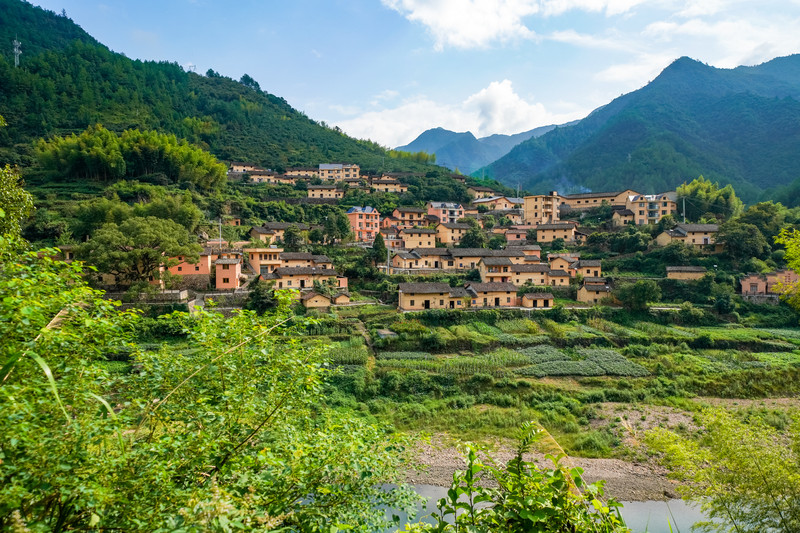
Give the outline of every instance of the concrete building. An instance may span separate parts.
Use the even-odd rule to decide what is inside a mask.
[[[559,221],[559,211],[561,203],[561,199],[559,195],[556,191],[552,191],[548,194],[527,196],[523,198],[523,219],[526,224],[532,224],[553,223]]]
[[[370,242],[374,240],[380,229],[380,214],[377,210],[370,206],[362,207],[354,206],[346,212],[351,228],[356,240],[362,242]]]

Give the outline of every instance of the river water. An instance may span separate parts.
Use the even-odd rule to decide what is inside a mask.
[[[622,515],[631,531],[635,533],[689,533],[694,523],[704,519],[704,516],[700,510],[679,499],[664,501],[622,502],[624,506],[621,510]],[[413,487],[428,503],[424,510],[420,504],[418,509],[417,520],[436,511],[436,502],[441,498],[446,496],[447,489],[442,487],[429,485],[414,485]],[[405,513],[400,513],[401,524],[407,519]]]

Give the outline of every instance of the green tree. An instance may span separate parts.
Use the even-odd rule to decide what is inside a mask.
[[[418,524],[408,528],[412,531],[445,533],[465,531],[518,532],[629,533],[617,509],[621,506],[613,500],[603,501],[602,482],[590,485],[582,479],[582,468],[566,468],[559,462],[565,455],[547,457],[553,462],[553,468],[545,468],[524,459],[535,441],[541,439],[545,432],[526,423],[515,455],[504,468],[481,460],[474,445],[467,445],[465,450],[466,468],[456,473],[446,497],[437,502],[438,515],[434,514],[435,524]],[[488,483],[498,488],[488,488]]]
[[[654,280],[640,280],[633,284],[626,284],[621,286],[615,291],[615,295],[620,301],[625,308],[635,311],[643,311],[647,309],[649,302],[656,302],[660,300],[662,292]]]
[[[800,275],[800,230],[784,228],[775,240],[776,243],[784,246],[786,250],[784,258],[789,268]],[[787,284],[780,284],[777,288],[781,293],[781,297],[796,310],[800,311],[800,282]]]
[[[462,248],[485,248],[487,244],[487,239],[484,231],[475,220],[470,218],[467,223],[471,226],[466,230],[460,241],[458,246]]]
[[[504,235],[494,235],[489,240],[487,244],[488,248],[497,250],[504,248],[507,243],[506,239]]]
[[[376,265],[386,262],[387,258],[387,248],[384,241],[382,234],[378,232],[373,242],[371,250],[371,255],[373,263]]]
[[[734,220],[725,223],[720,226],[719,231],[716,238],[716,242],[722,243],[727,254],[734,260],[741,261],[752,258],[766,259],[771,252],[771,247],[762,233],[755,225]]]
[[[565,242],[563,238],[556,238],[551,241],[550,245],[550,249],[553,251],[560,251],[565,250]]]
[[[159,279],[159,268],[168,268],[178,261],[172,258],[182,256],[188,262],[197,261],[199,252],[203,250],[189,234],[186,228],[175,222],[153,217],[132,217],[119,224],[108,223],[99,228],[88,242],[78,247],[78,255],[101,272],[116,275],[118,283],[125,285],[148,281],[150,277]]]
[[[283,240],[283,246],[286,251],[291,252],[299,252],[303,245],[303,238],[302,233],[296,225],[292,224],[285,229]]]
[[[21,232],[21,222],[34,211],[33,197],[22,186],[19,171],[7,165],[0,169],[0,235],[11,235],[18,236]]]
[[[773,532],[789,533],[800,530],[800,485],[797,481],[800,476],[800,422],[795,415],[788,437],[755,418],[742,421],[719,409],[709,409],[698,415],[698,421],[703,430],[703,438],[699,440],[678,435],[666,429],[656,429],[647,433],[646,441],[652,448],[661,452],[674,477],[684,483],[678,488],[684,497],[699,503],[710,520],[699,524],[707,531],[750,533]]]
[[[255,311],[257,314],[262,315],[267,312],[275,310],[279,306],[279,301],[276,297],[274,290],[274,283],[264,281],[258,278],[249,287],[249,292],[248,297],[245,303],[245,309]]]
[[[0,404],[4,416],[0,417],[0,530],[65,531],[69,530],[204,531],[258,530],[327,531],[332,525],[381,530],[385,506],[395,508],[410,500],[408,490],[383,491],[384,483],[397,483],[406,441],[355,419],[324,409],[323,384],[326,377],[324,347],[296,340],[304,323],[290,312],[286,296],[276,310],[261,317],[248,310],[228,318],[213,313],[175,314],[157,319],[189,335],[193,349],[144,351],[130,343],[138,318],[130,312],[120,312],[82,281],[82,264],[51,261],[54,251],[24,252],[0,238],[0,335]],[[112,371],[107,358],[134,351],[137,371]]]
[[[779,234],[784,225],[788,211],[784,206],[779,203],[767,202],[761,202],[748,207],[737,220],[742,223],[752,224],[757,227],[766,239],[768,243],[772,243]]]
[[[701,176],[687,184],[685,183],[677,188],[679,214],[682,210],[684,201],[686,205],[686,219],[696,222],[709,213],[726,220],[742,213],[743,209],[743,203],[736,195],[734,189],[730,184],[720,188],[718,183],[713,183]]]

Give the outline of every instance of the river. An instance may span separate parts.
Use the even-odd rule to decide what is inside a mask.
[[[704,519],[704,516],[700,510],[679,499],[665,501],[649,501],[621,502],[624,506],[621,510],[622,515],[631,531],[635,533],[689,533],[694,523]],[[417,517],[421,517],[436,511],[436,502],[441,498],[446,496],[447,489],[439,486],[418,484],[412,487],[428,502],[426,510],[420,504]],[[400,513],[401,523],[407,519],[405,513]]]

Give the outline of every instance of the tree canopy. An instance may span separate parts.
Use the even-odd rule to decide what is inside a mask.
[[[89,241],[79,247],[78,254],[101,272],[115,275],[119,284],[130,284],[147,281],[151,277],[159,279],[159,269],[171,266],[176,260],[171,258],[181,256],[190,263],[198,261],[198,254],[202,249],[184,227],[174,221],[150,217],[131,217],[118,224],[113,222],[105,224],[94,233]]]
[[[383,507],[402,508],[410,493],[401,489],[386,491],[381,485],[398,481],[405,441],[367,424],[323,408],[322,385],[327,373],[323,346],[298,342],[297,336],[305,321],[292,315],[285,296],[276,310],[261,317],[248,310],[228,318],[208,312],[167,315],[156,320],[188,336],[193,348],[190,352],[167,349],[144,350],[130,342],[141,319],[131,312],[121,312],[83,282],[81,262],[65,263],[49,259],[51,254],[20,250],[8,239],[0,238],[0,316],[0,362],[0,435],[0,530],[148,530],[222,531],[284,528],[299,531],[328,531],[332,525],[382,529]],[[114,372],[108,359],[120,359],[122,353],[135,356],[136,371]]]
[[[57,176],[112,181],[162,173],[170,183],[188,182],[201,189],[208,190],[219,188],[226,180],[227,168],[208,153],[184,140],[178,140],[176,136],[150,131],[126,130],[120,136],[97,123],[78,135],[73,134],[66,137],[54,137],[49,140],[40,140],[37,145],[37,156],[42,167]]]

